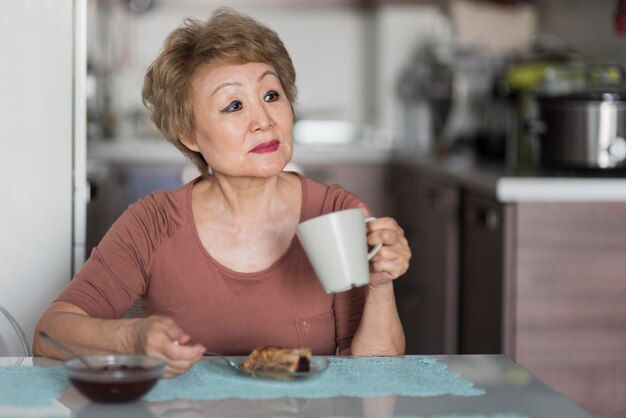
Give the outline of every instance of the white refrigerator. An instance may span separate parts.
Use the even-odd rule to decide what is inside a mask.
[[[39,0],[0,0],[0,303],[18,320],[32,344],[34,327],[40,315],[71,278],[84,259],[85,219],[88,190],[86,179],[85,85],[86,75],[86,0],[43,1]]]

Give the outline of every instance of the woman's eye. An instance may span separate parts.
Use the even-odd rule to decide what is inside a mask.
[[[264,97],[264,101],[268,102],[272,102],[277,100],[279,97],[280,96],[278,92],[272,90],[267,92]]]
[[[222,110],[222,112],[234,112],[242,109],[242,103],[239,101],[232,101],[227,107]]]

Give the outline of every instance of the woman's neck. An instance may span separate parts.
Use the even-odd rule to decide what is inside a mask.
[[[216,173],[208,177],[208,181],[198,192],[198,198],[202,199],[204,203],[210,205],[215,214],[225,219],[257,217],[262,214],[268,215],[284,210],[289,203],[285,200],[289,197],[288,178],[289,174],[283,173],[268,178],[248,177],[232,177]]]

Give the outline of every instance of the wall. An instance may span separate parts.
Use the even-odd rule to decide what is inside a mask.
[[[540,20],[539,27],[542,32],[554,34],[564,43],[593,59],[613,61],[626,67],[626,37],[618,37],[614,29],[614,17],[617,7],[617,0],[537,0]]]

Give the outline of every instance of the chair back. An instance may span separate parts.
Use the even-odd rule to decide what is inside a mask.
[[[28,357],[32,356],[32,352],[26,336],[16,320],[1,304],[0,306],[0,357]]]

